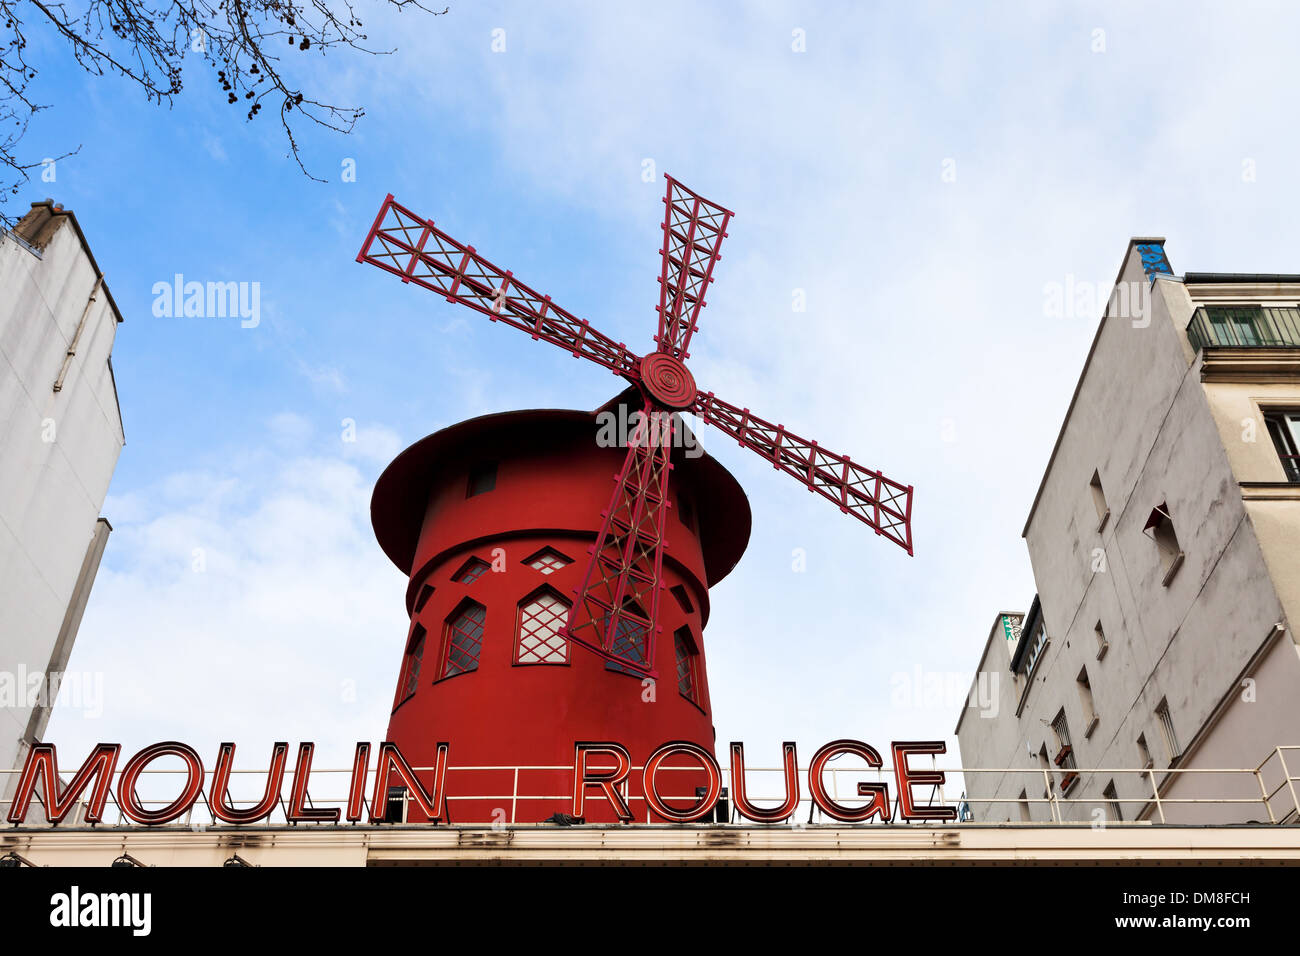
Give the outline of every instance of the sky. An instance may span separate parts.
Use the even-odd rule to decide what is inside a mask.
[[[1294,272],[1297,204],[1294,41],[1300,10],[1261,4],[652,4],[455,2],[443,17],[371,9],[366,28],[382,56],[302,55],[303,84],[367,111],[352,135],[304,134],[305,178],[270,115],[248,124],[197,60],[186,72],[186,91],[169,110],[120,79],[85,75],[53,37],[36,38],[37,98],[53,105],[31,126],[29,149],[60,159],[53,182],[34,182],[17,203],[50,196],[75,211],[123,314],[113,358],[127,440],[103,511],[114,526],[69,669],[104,674],[103,708],[58,707],[46,737],[78,755],[98,741],[186,740],[210,756],[221,739],[261,762],[272,740],[318,742],[317,766],[346,764],[353,741],[383,739],[406,631],[404,580],[375,544],[367,513],[374,479],[400,450],[434,430],[479,414],[529,407],[595,408],[618,390],[609,373],[353,261],[387,192],[637,352],[653,348],[664,172],[736,213],[691,352],[695,380],[717,394],[915,487],[913,558],[704,425],[699,437],[745,488],[754,516],[749,551],[715,591],[705,641],[718,744],[740,739],[754,763],[777,764],[782,740],[797,740],[804,760],[831,738],[946,740],[958,766],[954,727],[996,612],[1028,609],[1035,587],[1020,533],[1130,235],[1164,235],[1174,271]],[[258,283],[261,320],[155,316],[153,287],[174,278]],[[1051,309],[1052,290],[1070,289],[1064,310]]]

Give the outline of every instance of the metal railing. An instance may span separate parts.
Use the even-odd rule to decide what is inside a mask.
[[[1300,348],[1300,307],[1247,306],[1202,306],[1195,311],[1186,329],[1190,344],[1198,351],[1205,347],[1255,348]]]
[[[1272,825],[1300,825],[1300,745],[1277,747],[1254,768],[1072,768],[1067,772],[1078,776],[1067,789],[1078,795],[1093,789],[1097,782],[1147,778],[1139,787],[1125,787],[1125,795],[1067,796],[1059,790],[1064,771],[1054,768],[984,768],[940,767],[932,757],[930,768],[912,767],[946,772],[950,783],[963,774],[967,788],[956,803],[948,804],[941,786],[914,790],[914,806],[961,805],[960,825],[1028,826],[1098,824],[1114,825],[1266,823]],[[521,777],[541,774],[552,781],[573,779],[573,765],[448,766],[446,784],[449,823],[517,825],[523,807],[540,801],[561,812],[570,810],[573,795],[560,785],[538,792],[522,784]],[[897,778],[892,767],[826,767],[823,778],[830,796],[838,803],[855,803],[859,781],[890,784],[892,825],[936,825],[899,820]],[[206,786],[182,819],[153,829],[204,829],[223,826],[241,830],[285,826],[293,775],[286,772],[275,811],[261,822],[236,826],[220,822],[212,811]],[[166,807],[183,788],[182,769],[145,769],[137,791],[141,806]],[[312,789],[330,796],[308,800],[308,807],[345,807],[352,768],[312,768]],[[746,790],[750,800],[765,805],[785,800],[783,768],[755,767],[746,769]],[[88,825],[84,818],[88,788],[60,826],[135,827],[119,806],[113,787],[102,823]],[[229,799],[245,805],[259,801],[265,789],[265,769],[233,770]],[[845,826],[823,815],[809,796],[806,768],[799,768],[801,801],[788,822]],[[639,786],[643,768],[637,765],[619,790],[639,821],[651,822],[650,812]],[[1000,775],[1000,792],[1042,792],[1043,797],[971,796],[972,780],[983,774]],[[482,793],[459,793],[456,778],[493,773],[505,786]],[[24,824],[7,824],[8,828],[49,829],[38,788]],[[472,804],[478,818],[486,807],[494,808],[490,820],[458,820],[456,808]],[[661,794],[674,806],[690,807],[697,801],[694,792]],[[0,793],[10,793],[18,770],[0,771]],[[1021,807],[1020,818],[996,819],[992,808]],[[1233,781],[1227,788],[1201,785],[1218,775]],[[698,767],[662,767],[661,772],[701,773]],[[370,793],[366,793],[364,822],[342,826],[369,826]],[[586,802],[604,802],[604,795],[592,787]],[[7,817],[11,799],[0,800],[0,821]],[[434,768],[413,768],[422,779],[428,779]],[[326,828],[335,824],[299,823],[298,828]],[[723,769],[723,786],[730,790],[730,772]],[[730,823],[744,823],[731,808]]]

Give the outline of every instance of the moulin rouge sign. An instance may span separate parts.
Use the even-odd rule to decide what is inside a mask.
[[[118,775],[117,802],[128,821],[154,827],[176,821],[190,811],[202,793],[205,775],[199,753],[187,744],[170,741],[153,744],[132,756]],[[85,821],[101,823],[121,751],[120,744],[101,743],[95,747],[66,786],[61,783],[54,744],[38,743],[29,751],[8,812],[8,822],[22,825],[38,792],[49,825],[61,823],[89,787]],[[691,742],[673,741],[662,745],[647,758],[641,776],[645,801],[653,812],[669,822],[688,823],[708,819],[721,795],[722,772],[711,752]],[[390,783],[400,780],[413,804],[434,824],[446,820],[446,783],[450,744],[437,743],[433,768],[426,772],[427,788],[394,742],[379,744],[368,823],[383,823]],[[831,797],[824,784],[826,765],[837,756],[854,755],[876,770],[884,765],[878,752],[865,742],[841,738],[818,749],[806,771],[811,801],[830,818],[846,823],[891,822],[889,787],[885,782],[858,782],[856,795],[868,801],[862,806],[845,806]],[[632,776],[633,762],[627,748],[616,742],[575,742],[572,815],[583,819],[585,803],[595,791],[609,803],[622,823],[632,823],[634,816],[620,787]],[[346,808],[308,806],[308,786],[315,744],[300,743],[286,818],[289,824],[363,822],[371,744],[356,744]],[[218,823],[252,825],[270,816],[279,804],[290,745],[274,743],[263,797],[256,805],[235,808],[227,795],[236,750],[233,743],[220,744],[207,802]],[[943,771],[912,768],[908,762],[912,756],[945,754],[942,741],[892,742],[893,769],[898,793],[898,817],[903,821],[949,822],[957,818],[955,807],[916,804],[914,786],[938,787],[946,781]],[[756,823],[779,823],[793,816],[801,800],[796,744],[783,743],[784,800],[778,807],[759,807],[747,795],[743,743],[730,744],[731,801],[740,815]],[[140,776],[151,763],[163,757],[181,758],[186,785],[169,805],[155,809],[145,805],[135,790]],[[679,768],[685,759],[694,761],[707,780],[703,795],[690,807],[673,806],[661,794],[659,774],[671,760]]]

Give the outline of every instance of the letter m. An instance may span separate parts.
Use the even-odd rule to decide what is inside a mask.
[[[120,745],[102,743],[97,746],[65,788],[61,787],[54,744],[36,743],[29,751],[17,785],[7,818],[10,823],[19,824],[24,822],[31,800],[35,794],[38,780],[42,783],[42,801],[49,824],[62,822],[93,777],[95,781],[85,816],[86,822],[100,822],[112,782],[113,774],[120,751]]]

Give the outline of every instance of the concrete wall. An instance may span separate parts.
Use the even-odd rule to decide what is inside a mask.
[[[959,737],[964,766],[1011,767],[1040,771],[1040,748],[1053,758],[1059,749],[1050,722],[1063,707],[1081,777],[1067,796],[1086,802],[1063,810],[1066,819],[1088,819],[1098,814],[1103,790],[1113,779],[1125,819],[1133,819],[1152,792],[1148,775],[1113,772],[1142,766],[1136,740],[1144,734],[1157,771],[1171,763],[1155,710],[1166,700],[1185,765],[1255,766],[1277,745],[1300,742],[1300,694],[1286,694],[1269,710],[1208,726],[1227,695],[1247,673],[1286,616],[1269,571],[1282,565],[1266,561],[1224,443],[1224,420],[1237,412],[1214,415],[1198,359],[1183,332],[1195,306],[1186,286],[1174,278],[1144,279],[1140,258],[1131,244],[1117,284],[1145,284],[1152,290],[1148,314],[1121,314],[1113,295],[1024,533],[1049,635],[1018,718],[1011,695],[1002,698],[1012,709],[991,720],[964,716]],[[1007,775],[990,790],[993,775],[967,776],[968,795],[987,798],[1043,797],[1042,772]],[[1167,504],[1185,559],[1168,580],[1156,542],[1143,530],[1154,507]],[[1100,476],[1110,516],[1101,524],[1089,486],[1094,469]],[[1090,735],[1078,678],[1085,667],[1097,721]],[[998,804],[976,820],[1019,820],[1020,810],[1015,804]],[[1267,684],[1285,686],[1291,664],[1268,659]],[[1109,647],[1101,657],[1095,629],[1100,621]],[[1033,819],[1048,819],[1048,806],[1033,807]],[[1258,818],[1259,809],[1243,810],[1238,819]],[[1270,532],[1280,542],[1287,534],[1285,524]],[[1201,738],[1221,736],[1212,748]],[[1300,586],[1299,573],[1285,587]],[[1195,784],[1190,774],[1181,792]],[[1297,561],[1293,545],[1286,560]]]
[[[46,671],[73,598],[124,438],[110,358],[119,316],[104,286],[97,287],[98,274],[71,215],[46,208],[41,229],[25,233],[42,245],[38,254],[8,235],[0,243],[0,466],[0,680],[0,695],[13,695],[20,675]],[[34,712],[18,686],[18,698],[0,705],[0,766],[11,767],[22,759],[20,740]],[[84,314],[85,323],[60,391],[53,388]]]

